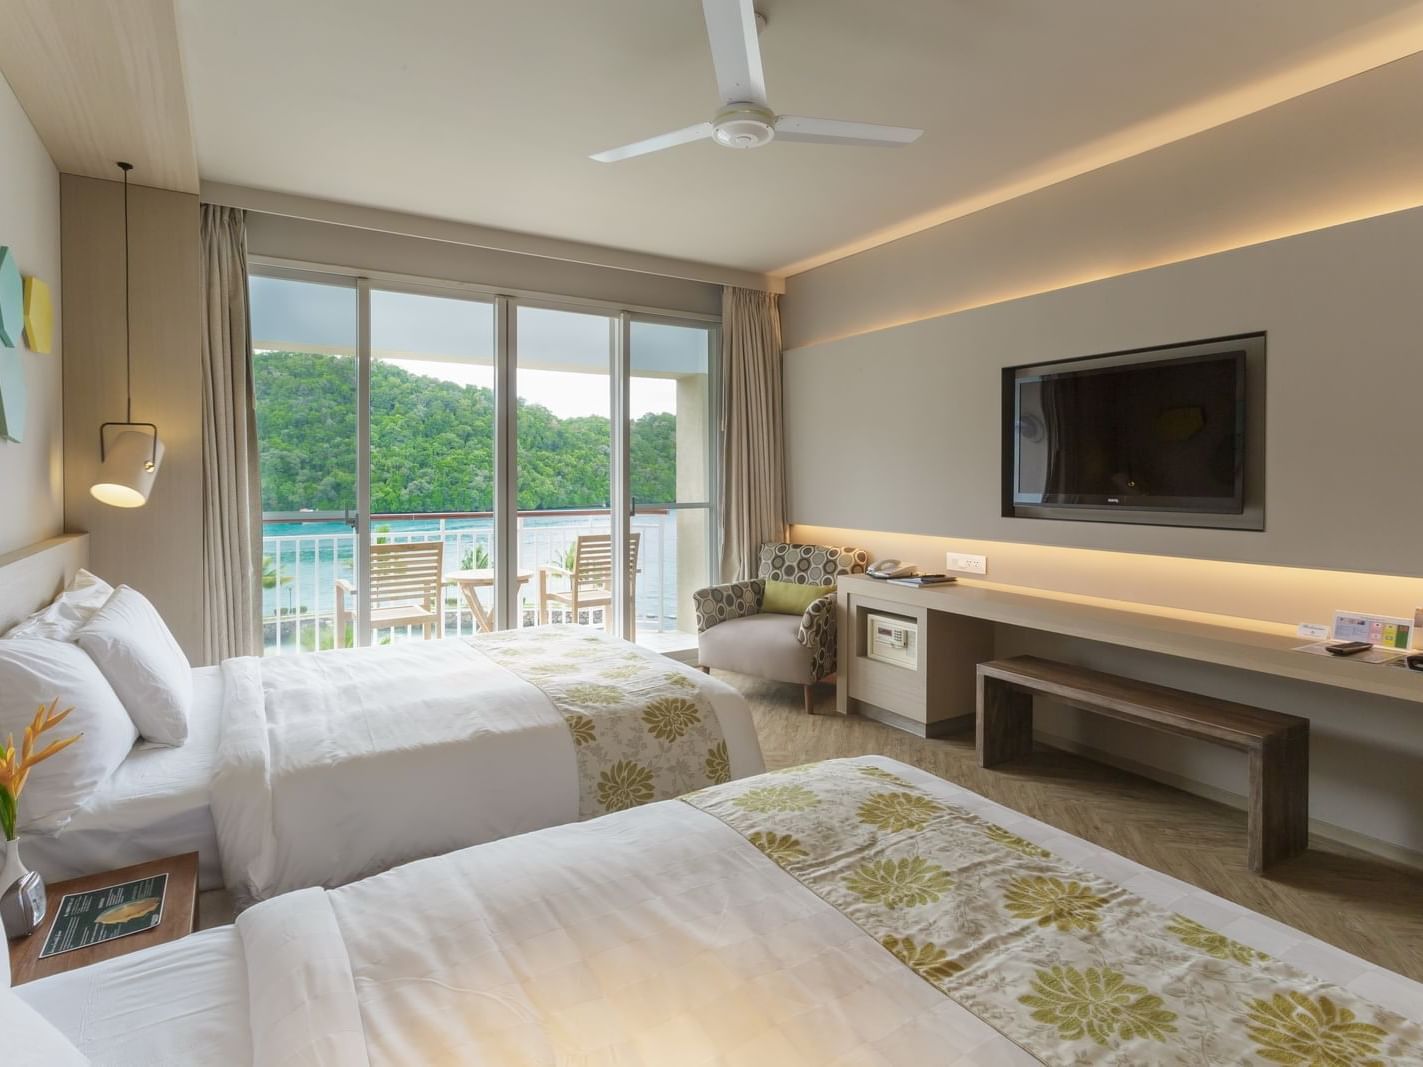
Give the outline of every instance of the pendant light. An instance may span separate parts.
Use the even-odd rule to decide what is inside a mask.
[[[99,501],[116,507],[133,508],[146,504],[165,451],[154,423],[132,421],[131,368],[131,328],[128,186],[128,176],[133,164],[117,162],[123,174],[124,233],[124,282],[126,358],[126,390],[127,402],[125,422],[104,422],[100,428],[101,469],[90,493]],[[111,440],[109,430],[116,431]]]

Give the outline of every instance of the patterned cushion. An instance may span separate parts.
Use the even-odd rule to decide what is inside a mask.
[[[749,581],[727,583],[694,591],[693,597],[699,632],[703,632],[720,623],[760,613],[765,582],[754,579]]]
[[[817,545],[774,543],[765,543],[760,547],[758,573],[759,578],[814,585],[829,585],[834,583],[838,575],[846,573],[863,573],[868,565],[868,553],[863,549]]]

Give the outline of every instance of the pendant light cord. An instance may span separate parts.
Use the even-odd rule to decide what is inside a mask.
[[[128,174],[132,167],[132,163],[120,162],[117,164],[123,172],[123,199],[125,262],[125,286],[124,291],[125,305],[126,365],[126,420],[132,424],[131,365],[131,319],[129,229]]]

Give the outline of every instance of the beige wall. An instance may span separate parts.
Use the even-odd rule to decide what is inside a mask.
[[[30,352],[22,340],[19,346],[27,383],[27,425],[23,442],[0,442],[0,555],[57,535],[63,528],[63,477],[61,375],[62,361],[59,174],[8,85],[0,78],[0,245],[10,247],[22,274],[35,276],[49,283],[55,306],[55,331],[51,355]]]
[[[799,539],[855,544],[941,570],[946,549],[987,554],[991,581],[1290,624],[1328,621],[1336,608],[1406,614],[1423,605],[1423,495],[1409,485],[1419,459],[1423,356],[1423,207],[1423,143],[1423,58],[1417,56],[1191,139],[790,279],[784,301],[790,512]],[[1259,330],[1268,332],[1266,529],[1262,533],[1006,519],[1000,513],[1001,369],[1007,366]],[[1001,627],[997,654],[1030,652],[1309,716],[1313,727],[1312,811],[1322,832],[1423,864],[1423,721],[1409,705]],[[1047,738],[1217,798],[1237,799],[1244,789],[1243,765],[1218,750],[1047,707],[1037,725]]]
[[[721,289],[719,285],[483,248],[463,244],[253,212],[248,217],[249,253],[305,262],[500,287],[662,309],[720,315]]]
[[[1418,456],[1418,398],[1423,395],[1423,299],[1423,208],[791,351],[785,356],[791,519],[804,524],[1215,560],[1423,577],[1417,532],[1423,528],[1423,495],[1409,487],[1409,473]],[[1260,330],[1268,332],[1266,530],[1228,531],[1004,518],[1000,513],[1001,368],[1008,366]],[[1161,582],[1123,562],[1132,578],[1108,594],[1155,602],[1164,596]],[[1244,614],[1271,614],[1264,605]]]
[[[99,465],[98,425],[125,417],[124,257],[122,191],[120,183],[65,174],[61,180],[65,302],[64,317],[68,354],[64,384],[65,436],[65,515],[68,528],[90,533],[91,568],[110,582],[130,584],[151,598],[194,664],[202,661],[202,528],[200,307],[198,239],[199,213],[197,196],[136,186],[130,187],[133,418],[156,423],[167,452],[147,506],[122,510],[98,503],[88,493]]]

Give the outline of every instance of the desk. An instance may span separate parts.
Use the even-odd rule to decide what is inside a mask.
[[[974,707],[974,666],[963,666],[974,655],[974,664],[992,658],[992,629],[995,624],[1010,625],[1244,670],[1423,704],[1423,673],[1291,651],[1305,642],[1289,625],[1174,610],[1086,596],[1031,590],[975,580],[924,588],[900,586],[859,575],[841,576],[837,588],[837,619],[840,633],[837,696],[839,712],[854,710],[903,726],[902,718],[927,728],[930,734],[971,723]],[[867,659],[864,654],[864,613],[873,610],[888,611],[921,622],[920,672],[912,672]],[[942,657],[953,665],[947,671],[932,667]],[[892,719],[875,713],[875,707],[895,713]],[[912,682],[903,675],[921,675]]]
[[[482,569],[466,569],[449,572],[444,575],[444,581],[456,585],[474,617],[476,627],[484,632],[492,632],[494,628],[494,621],[490,612],[479,599],[477,591],[483,588],[493,588],[495,581],[495,572],[491,567]],[[519,571],[517,575],[516,598],[519,589],[530,580],[533,572]]]

